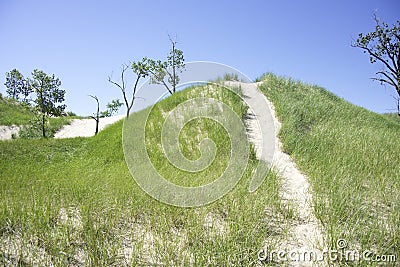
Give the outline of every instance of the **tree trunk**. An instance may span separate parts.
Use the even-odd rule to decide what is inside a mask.
[[[175,62],[175,44],[173,41],[173,65],[172,63],[173,71],[173,84],[172,82],[173,88],[173,93],[177,92],[176,91],[176,71],[175,67],[176,69]]]
[[[398,115],[400,118],[400,98],[398,99],[397,100],[397,109]]]
[[[96,122],[95,136],[96,135],[97,135],[99,127],[99,115],[97,115]]]
[[[43,138],[46,138],[45,127],[45,114],[43,114],[42,117],[42,132]]]

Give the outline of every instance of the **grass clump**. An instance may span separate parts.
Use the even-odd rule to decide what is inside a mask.
[[[393,254],[399,257],[400,245],[400,153],[400,124],[385,115],[377,114],[351,104],[320,87],[306,84],[266,73],[262,78],[263,82],[259,87],[274,104],[279,118],[282,123],[280,135],[285,151],[293,157],[300,169],[308,175],[313,188],[315,211],[328,233],[331,248],[336,248],[337,239],[346,239],[349,244],[349,249],[372,250],[374,255]]]

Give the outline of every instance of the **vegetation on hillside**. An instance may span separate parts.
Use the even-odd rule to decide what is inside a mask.
[[[252,195],[248,191],[251,174],[257,163],[253,156],[250,160],[244,175],[235,189],[218,201],[200,208],[182,208],[165,205],[155,200],[143,192],[132,179],[125,162],[121,142],[123,121],[120,121],[91,138],[20,140],[13,142],[0,142],[0,227],[1,231],[0,262],[14,261],[20,264],[32,264],[34,258],[41,265],[53,264],[57,266],[86,264],[91,266],[180,265],[207,266],[251,265],[257,261],[257,253],[267,239],[271,248],[274,239],[284,234],[284,226],[280,226],[281,221],[267,217],[271,215],[284,221],[290,219],[286,209],[281,204],[279,195],[280,183],[278,177],[271,171],[261,187]],[[165,163],[166,159],[160,152],[160,128],[168,110],[189,98],[199,96],[211,96],[222,101],[233,108],[241,117],[246,109],[235,94],[221,88],[197,87],[187,89],[159,102],[150,115],[147,128],[149,153],[154,165],[171,181],[185,185],[197,185],[209,182],[221,173],[229,160],[228,137],[226,132],[213,122],[206,119],[199,119],[192,122],[189,128],[184,128],[182,132],[186,137],[179,141],[184,154],[191,158],[198,157],[198,138],[204,138],[206,132],[220,148],[217,152],[218,161],[209,168],[197,174],[180,171]],[[3,244],[17,244],[20,248],[12,252]],[[140,113],[132,113],[132,120]]]
[[[400,119],[398,115],[399,114],[393,113],[384,113],[383,116],[387,119],[392,120],[394,122],[400,123]]]
[[[204,266],[251,265],[257,263],[257,251],[266,244],[271,248],[286,235],[287,228],[294,216],[289,207],[284,207],[280,199],[281,179],[271,171],[261,187],[251,195],[247,191],[252,171],[257,163],[253,152],[244,175],[235,189],[219,200],[205,207],[184,209],[163,204],[150,197],[139,188],[130,174],[125,162],[122,145],[122,120],[91,138],[20,140],[0,143],[0,264],[29,264],[64,266],[69,264],[94,266],[125,265],[185,265]],[[348,249],[371,250],[372,256],[395,254],[400,250],[400,160],[398,156],[400,126],[395,115],[377,114],[351,104],[319,87],[267,74],[262,77],[260,88],[274,104],[282,126],[280,136],[286,152],[290,154],[302,171],[308,175],[314,192],[313,199],[315,212],[327,232],[329,247],[336,250],[339,238],[348,241]],[[197,173],[185,172],[168,163],[161,145],[160,132],[167,114],[180,103],[197,96],[214,97],[231,107],[242,118],[247,108],[234,93],[216,86],[196,86],[178,92],[156,104],[146,124],[146,143],[150,159],[157,170],[169,181],[184,186],[196,186],[212,182],[224,169],[229,161],[229,137],[224,129],[212,120],[202,118],[191,121],[180,131],[179,144],[183,154],[193,160],[200,156],[199,140],[211,137],[218,149],[215,161],[206,169]],[[347,265],[375,265],[370,262],[346,262]],[[131,113],[132,120],[142,113]]]
[[[42,131],[41,126],[34,122],[37,122],[36,114],[32,107],[16,100],[11,98],[4,97],[0,99],[0,125],[10,126],[12,125],[23,126],[19,133],[20,138],[30,139],[42,137]],[[50,117],[46,125],[46,129],[48,137],[52,137],[57,131],[65,125],[69,124],[73,118],[80,118],[77,116],[64,116],[60,117]]]
[[[23,138],[41,138],[52,137],[57,130],[69,122],[66,118],[59,119],[53,118],[63,115],[66,105],[62,104],[65,100],[65,90],[60,89],[61,81],[53,75],[49,75],[42,71],[35,69],[32,73],[32,77],[26,79],[16,68],[6,73],[6,82],[4,83],[9,99],[4,102],[4,114],[0,114],[5,118],[1,119],[6,125],[14,124],[23,125],[20,131],[19,136]],[[51,121],[48,119],[52,117]]]
[[[8,125],[6,126],[15,125],[23,125],[28,123],[32,119],[33,113],[31,109],[27,106],[14,99],[8,98],[3,96],[0,100],[0,125]]]
[[[314,201],[316,216],[320,219],[328,233],[328,240],[331,248],[336,248],[337,239],[344,239],[348,241],[348,249],[371,250],[373,255],[392,254],[399,256],[400,246],[400,138],[400,124],[385,115],[377,114],[351,104],[322,88],[266,73],[262,78],[263,82],[259,87],[274,104],[278,116],[282,123],[280,137],[283,142],[284,150],[294,158],[299,168],[309,176],[314,192]],[[366,265],[371,263],[362,262]]]

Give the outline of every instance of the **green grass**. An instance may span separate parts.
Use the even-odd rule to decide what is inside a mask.
[[[28,123],[31,118],[32,120],[33,114],[33,112],[27,107],[23,105],[19,102],[12,99],[6,98],[0,98],[0,125],[8,125],[6,126],[15,125],[23,125]]]
[[[257,163],[255,159],[251,158],[244,175],[234,190],[212,204],[198,208],[182,208],[165,205],[153,199],[142,191],[131,176],[125,162],[122,147],[122,120],[91,138],[24,140],[16,140],[12,142],[0,142],[0,237],[0,263],[4,264],[7,260],[29,265],[36,258],[42,266],[51,261],[56,267],[84,263],[90,266],[132,266],[153,264],[207,266],[252,265],[257,261],[257,251],[264,245],[264,241],[279,237],[281,233],[267,215],[287,217],[279,196],[280,180],[273,172],[269,173],[264,183],[255,193],[249,194],[247,190],[251,174]],[[185,89],[160,102],[151,114],[147,127],[149,134],[147,140],[150,157],[156,167],[171,181],[185,185],[196,185],[209,182],[222,172],[229,158],[229,152],[226,133],[212,121],[201,119],[194,121],[181,131],[185,136],[180,143],[183,152],[189,157],[195,158],[199,156],[196,145],[198,138],[203,138],[206,132],[219,146],[217,153],[218,161],[207,170],[196,174],[182,172],[169,165],[160,150],[159,128],[166,112],[188,98],[200,95],[212,96],[233,107],[241,117],[247,109],[232,92],[220,89],[210,90],[204,87]],[[10,239],[9,244],[20,244],[19,255],[10,255],[3,243]],[[130,256],[124,258],[124,250]],[[134,112],[132,119],[139,114]]]
[[[349,242],[349,249],[370,250],[377,254],[396,254],[399,258],[400,242],[400,125],[392,116],[377,114],[351,104],[320,87],[306,84],[270,74],[262,76],[263,83],[259,87],[274,104],[278,116],[282,123],[280,135],[285,151],[293,157],[300,169],[308,175],[314,191],[314,202],[316,215],[321,221],[327,231],[330,248],[336,248],[336,240],[343,238]],[[369,265],[365,261],[361,264]],[[349,262],[349,265],[358,264]]]
[[[383,115],[388,119],[389,119],[395,122],[400,123],[400,116],[396,113],[384,113]]]

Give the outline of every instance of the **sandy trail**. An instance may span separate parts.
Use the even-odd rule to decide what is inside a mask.
[[[276,147],[272,161],[272,165],[282,177],[282,185],[281,194],[284,204],[288,204],[295,212],[296,216],[294,220],[290,222],[289,229],[286,239],[279,241],[276,250],[294,251],[302,253],[305,252],[316,252],[320,257],[325,246],[324,233],[323,227],[314,215],[312,200],[312,189],[308,182],[308,178],[298,170],[290,156],[282,151],[282,144],[277,135],[279,132],[281,125],[276,116],[274,106],[257,87],[257,84],[240,83],[243,92],[247,101],[254,101],[257,107],[263,107],[268,106],[269,113],[262,109],[249,110],[247,125],[249,129],[249,137],[251,142],[255,145],[257,156],[261,159],[271,162],[271,159],[265,157],[267,151],[271,149],[271,145]],[[265,135],[265,131],[275,132],[275,144],[270,144],[262,140]],[[312,266],[316,264],[310,261],[300,261],[296,262],[286,262],[290,266]],[[322,262],[317,262],[318,267],[324,264]]]
[[[87,137],[94,136],[95,132],[96,123],[94,119],[75,119],[71,121],[71,124],[67,125],[62,128],[55,134],[54,138],[64,138],[83,137]],[[99,131],[103,130],[107,126],[116,122],[124,118],[126,115],[119,115],[110,117],[100,118],[99,125]]]

